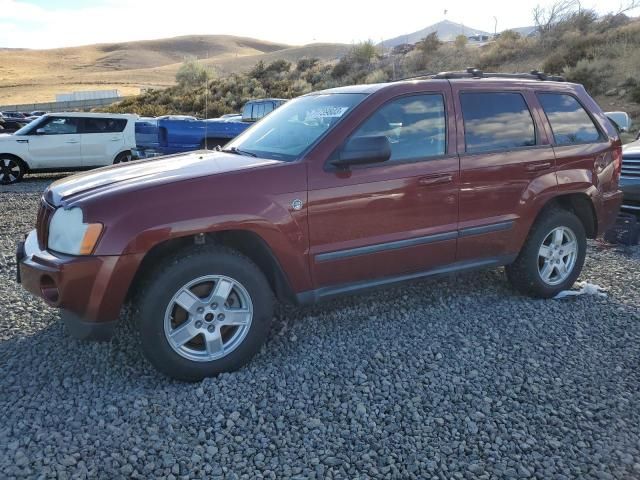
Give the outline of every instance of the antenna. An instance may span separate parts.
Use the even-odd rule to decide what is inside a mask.
[[[205,73],[204,77],[205,85],[205,107],[204,114],[205,112],[204,118],[205,122],[205,139],[204,143],[205,145],[205,149],[209,149],[208,140],[208,122],[206,121],[208,118],[208,96],[209,92],[208,85],[208,76],[205,64]],[[209,50],[207,50],[207,60],[209,57]]]

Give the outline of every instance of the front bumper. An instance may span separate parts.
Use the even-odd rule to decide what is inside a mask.
[[[627,213],[631,213],[636,215],[640,215],[640,178],[623,177],[620,180],[620,188],[623,192],[624,198],[622,203],[621,210]]]
[[[108,256],[71,256],[54,254],[39,247],[35,229],[18,245],[16,253],[18,281],[31,293],[41,298],[50,306],[62,309],[62,318],[70,334],[78,338],[96,340],[107,340],[111,336],[132,280],[141,259],[138,255]]]

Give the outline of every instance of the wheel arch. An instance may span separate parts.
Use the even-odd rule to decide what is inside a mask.
[[[0,153],[0,158],[11,158],[22,163],[24,165],[25,169],[25,173],[27,173],[30,171],[30,167],[27,161],[15,154],[9,153]]]
[[[591,198],[587,193],[581,192],[567,193],[556,196],[552,198],[541,208],[536,217],[536,221],[547,209],[555,207],[565,209],[575,214],[584,226],[587,238],[596,238],[598,231],[598,221],[595,207]]]
[[[248,230],[223,230],[214,232],[189,235],[165,240],[153,246],[144,256],[130,285],[127,297],[132,298],[136,296],[140,285],[145,277],[159,261],[181,250],[185,250],[197,244],[207,243],[222,245],[234,249],[247,257],[256,264],[265,275],[276,297],[281,301],[295,302],[295,294],[285,272],[280,263],[266,241],[256,233]]]
[[[116,159],[121,155],[127,153],[132,154],[132,153],[131,149],[127,148],[125,148],[117,153],[112,159],[112,164],[115,164]]]

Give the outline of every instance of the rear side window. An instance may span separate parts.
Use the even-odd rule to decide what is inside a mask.
[[[549,93],[538,93],[539,100],[551,126],[556,144],[563,145],[598,142],[601,138],[601,134],[588,114],[578,101],[572,95]]]
[[[126,125],[127,121],[126,119],[105,118],[84,118],[84,133],[118,133],[123,131]]]
[[[371,136],[386,136],[390,143],[392,153],[389,161],[414,160],[445,155],[446,145],[446,126],[444,101],[441,94],[424,94],[410,96],[391,101],[380,108],[360,126],[352,138]]]
[[[536,145],[535,128],[532,116],[522,95],[518,93],[504,93],[480,92],[478,93],[461,93],[460,98],[464,123],[466,151],[470,153],[484,152],[509,149],[532,146]]]

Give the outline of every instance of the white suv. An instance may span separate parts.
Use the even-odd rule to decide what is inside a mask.
[[[80,170],[129,161],[131,157],[131,151],[135,146],[135,125],[136,115],[131,115],[88,113],[49,113],[33,121],[13,134],[0,135],[0,184],[11,184],[19,181],[25,173]]]

